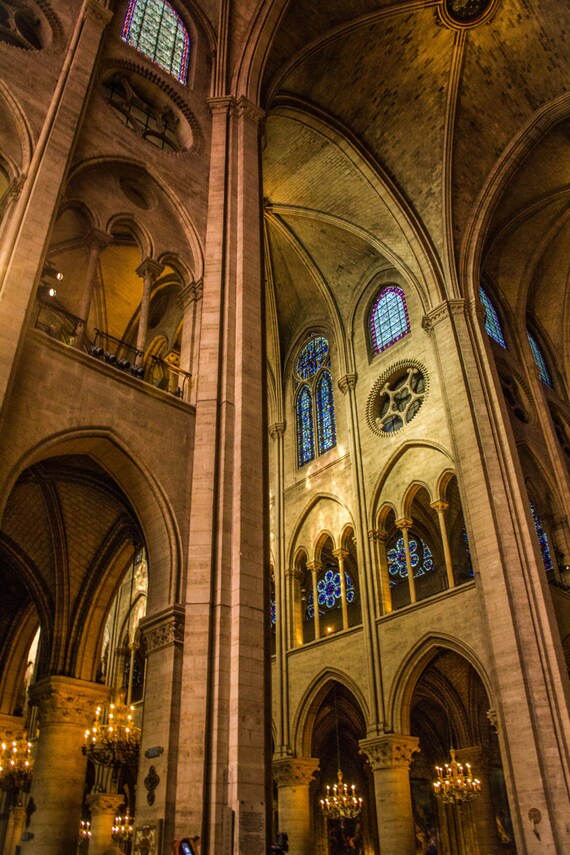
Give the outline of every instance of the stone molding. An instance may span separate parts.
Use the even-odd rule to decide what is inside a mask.
[[[276,439],[278,436],[282,436],[285,432],[286,424],[285,422],[274,422],[269,428],[269,433],[272,439]]]
[[[355,389],[357,378],[357,373],[348,373],[341,377],[338,381],[338,386],[342,393],[345,394],[350,390],[351,391]]]
[[[466,301],[463,299],[455,299],[451,300],[446,300],[422,318],[422,326],[429,334],[435,326],[442,321],[452,316],[465,315],[466,309]]]
[[[323,565],[321,562],[317,561],[311,561],[306,563],[306,568],[312,573],[318,573],[322,569]]]
[[[95,247],[101,251],[107,247],[112,242],[113,238],[109,233],[93,227],[85,236],[83,239],[84,244],[90,249]]]
[[[444,500],[436,500],[429,505],[438,513],[447,511],[449,507],[449,503]]]
[[[253,120],[259,124],[265,119],[265,111],[256,104],[248,99],[244,95],[237,100],[236,107],[237,116],[241,117],[245,116]]]
[[[190,282],[181,289],[178,298],[178,302],[181,308],[184,310],[194,302],[197,302],[203,298],[203,280],[200,279],[196,282]]]
[[[344,560],[346,558],[350,555],[349,551],[341,547],[332,551],[333,556],[340,560],[340,559]]]
[[[157,651],[174,644],[184,644],[184,632],[185,614],[182,606],[174,606],[155,615],[149,616],[142,620],[139,626],[143,640],[144,653],[147,656]]]
[[[92,815],[111,815],[116,816],[121,805],[125,803],[125,796],[121,794],[103,793],[92,793],[88,795],[86,800]]]
[[[372,529],[368,531],[368,539],[372,542],[386,543],[388,538],[387,532],[383,530]]]
[[[89,726],[93,718],[97,705],[107,702],[110,697],[110,687],[103,685],[61,676],[53,676],[41,680],[31,686],[29,691],[30,703],[39,708],[39,720],[40,728],[47,725],[67,724],[80,725],[84,727]]]
[[[153,282],[160,276],[164,269],[164,266],[153,259],[147,256],[141,263],[135,272],[140,277],[144,279],[148,277]]]
[[[359,741],[360,753],[366,756],[373,771],[394,768],[409,768],[413,754],[420,751],[419,744],[419,738],[413,736],[396,734],[388,734],[384,735],[366,738]]]
[[[6,741],[10,741],[19,737],[23,736],[25,728],[25,722],[23,716],[15,716],[3,713],[0,713],[0,734]]]
[[[405,530],[409,530],[413,525],[413,519],[403,517],[395,521],[395,526],[402,531]]]
[[[101,2],[98,0],[88,0],[85,6],[85,18],[89,17],[96,21],[102,23],[104,27],[110,22],[113,16],[113,11]]]
[[[272,771],[273,777],[279,787],[289,786],[290,787],[308,785],[313,781],[315,776],[319,770],[319,759],[310,757],[306,758],[302,757],[298,758],[274,758],[272,765]]]

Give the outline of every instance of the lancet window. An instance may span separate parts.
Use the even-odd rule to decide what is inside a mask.
[[[553,570],[554,566],[547,534],[545,530],[541,519],[536,510],[534,503],[531,500],[530,507],[544,566],[546,571]]]
[[[501,346],[506,349],[506,344],[498,314],[489,296],[484,289],[480,286],[480,297],[486,312],[485,321],[485,329],[488,335]]]
[[[321,455],[336,446],[336,426],[329,346],[326,338],[322,336],[313,336],[301,349],[295,367],[296,393],[296,404],[297,461],[299,468],[313,460],[317,454]]]
[[[410,332],[410,326],[405,296],[402,289],[392,285],[381,290],[373,303],[369,316],[369,330],[371,347],[374,354],[380,353]]]
[[[126,43],[134,47],[158,66],[172,75],[181,83],[187,83],[190,42],[188,32],[177,12],[166,0],[130,0],[123,26],[121,37]]]
[[[552,388],[553,385],[551,377],[542,351],[533,335],[527,330],[527,335],[530,347],[536,364],[539,370],[541,380],[547,385]]]

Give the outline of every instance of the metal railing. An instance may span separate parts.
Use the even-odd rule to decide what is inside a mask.
[[[35,323],[36,328],[43,330],[49,336],[70,346],[74,345],[78,330],[83,321],[79,317],[74,315],[55,303],[50,298],[38,297],[38,311]]]

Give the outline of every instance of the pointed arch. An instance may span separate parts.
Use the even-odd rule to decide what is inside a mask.
[[[406,300],[403,289],[395,285],[389,285],[380,291],[373,303],[368,316],[368,327],[371,347],[373,354],[379,354],[411,331]]]
[[[180,16],[167,0],[131,0],[125,17],[121,34],[122,40],[133,47],[149,59],[156,65],[175,77],[180,83],[187,84],[190,46],[189,34]]]

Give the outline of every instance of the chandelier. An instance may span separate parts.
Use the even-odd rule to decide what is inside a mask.
[[[6,790],[29,792],[31,786],[33,763],[31,756],[31,743],[22,735],[10,742],[2,742],[0,758],[0,790]]]
[[[133,717],[134,707],[121,702],[112,703],[108,706],[97,706],[93,725],[85,733],[85,741],[81,751],[96,765],[109,767],[128,766],[136,764],[139,752],[141,734],[140,729],[133,724]]]
[[[127,814],[123,816],[116,816],[114,825],[111,832],[113,839],[118,845],[122,852],[129,852],[133,833],[133,829],[134,819]]]
[[[89,821],[81,820],[80,823],[78,835],[78,845],[80,846],[91,838],[91,825]]]
[[[320,801],[322,814],[327,818],[333,820],[353,819],[361,813],[363,798],[356,796],[356,788],[354,784],[350,785],[343,782],[343,774],[340,767],[340,757],[337,700],[337,692],[335,683],[334,694],[335,728],[337,755],[337,783],[326,786],[326,793]]]
[[[436,766],[437,778],[433,783],[434,795],[444,803],[457,805],[459,807],[464,804],[469,803],[481,793],[481,786],[480,781],[472,776],[470,764],[466,763],[465,767],[455,760],[455,749],[450,748],[451,763],[443,765],[445,767]]]

